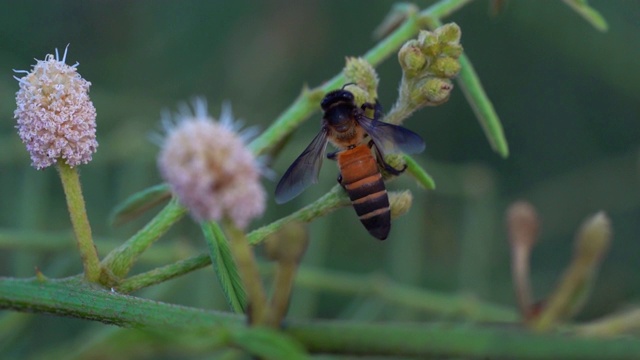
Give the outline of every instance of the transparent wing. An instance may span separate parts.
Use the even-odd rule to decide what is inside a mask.
[[[277,185],[275,192],[275,201],[279,204],[285,203],[298,195],[311,184],[317,183],[319,173],[327,144],[327,129],[323,127],[319,134],[315,137],[309,145],[287,170]]]
[[[417,134],[403,127],[368,118],[364,116],[360,116],[357,121],[369,135],[378,149],[384,154],[392,153],[401,151],[408,154],[421,153],[425,148],[425,144],[422,138]]]

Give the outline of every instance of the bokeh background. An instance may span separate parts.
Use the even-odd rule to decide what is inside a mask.
[[[591,0],[609,22],[610,30],[601,34],[560,1],[513,1],[497,17],[490,14],[489,1],[474,1],[449,18],[463,29],[462,43],[502,121],[512,154],[505,160],[492,151],[463,94],[456,88],[447,104],[419,111],[404,124],[424,137],[428,150],[415,158],[436,178],[437,190],[425,192],[408,175],[389,184],[390,190],[410,188],[415,200],[411,212],[395,221],[389,239],[382,243],[370,237],[348,207],[310,224],[311,243],[304,265],[364,275],[383,275],[400,283],[452,294],[465,294],[506,306],[515,306],[509,270],[510,257],[504,229],[503,212],[512,201],[526,198],[536,206],[543,221],[541,236],[532,258],[532,281],[537,298],[547,296],[570,259],[574,232],[584,218],[602,209],[613,222],[614,239],[589,302],[577,319],[587,320],[634,304],[640,296],[638,258],[640,254],[640,2]],[[82,269],[72,245],[63,193],[54,169],[34,170],[14,128],[15,93],[19,87],[11,69],[27,69],[45,55],[70,44],[67,63],[80,62],[79,73],[92,82],[91,95],[98,112],[98,151],[90,164],[80,168],[89,215],[102,255],[131,235],[153,215],[114,229],[108,222],[110,211],[130,194],[160,182],[154,159],[159,149],[149,141],[149,134],[160,131],[159,114],[199,95],[207,98],[212,115],[217,116],[223,101],[230,100],[236,117],[264,129],[295,99],[304,84],[315,87],[341,70],[346,56],[359,56],[376,44],[371,34],[393,5],[393,1],[234,1],[112,1],[108,2],[52,1],[2,2],[0,10],[0,276],[34,276],[36,266],[48,277],[76,275]],[[0,351],[15,357],[43,355],[52,349],[63,353],[90,338],[118,332],[112,327],[85,321],[0,313]],[[290,316],[298,318],[407,319],[430,319],[442,317],[399,308],[367,294],[341,294],[303,287],[296,290]],[[165,301],[211,309],[226,309],[211,267],[136,294]],[[197,227],[187,218],[148,254],[136,272],[207,251]],[[338,171],[330,161],[324,166],[319,183],[288,204],[279,206],[269,197],[267,214],[252,226],[264,225],[316,199],[333,186]],[[278,178],[316,133],[320,119],[317,113],[297,131],[271,167]],[[381,103],[388,108],[395,102],[401,71],[394,56],[379,66]],[[267,190],[272,193],[276,181],[264,180]],[[418,2],[422,9],[433,2]]]

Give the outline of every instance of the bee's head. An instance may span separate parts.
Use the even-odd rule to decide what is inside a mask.
[[[332,91],[326,94],[321,103],[321,108],[326,111],[333,106],[339,103],[343,103],[354,104],[354,95],[350,91],[344,90],[344,86],[342,89]]]

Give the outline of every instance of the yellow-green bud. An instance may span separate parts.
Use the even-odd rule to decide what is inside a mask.
[[[391,211],[391,218],[395,219],[398,217],[403,215],[409,211],[411,207],[413,198],[412,193],[408,190],[398,192],[394,191],[389,193],[389,199]]]
[[[435,35],[436,34],[439,43],[455,43],[455,44],[459,43],[461,36],[461,30],[459,26],[455,23],[448,23],[434,30]]]
[[[426,56],[430,58],[434,58],[440,54],[440,48],[437,36],[433,33],[425,30],[421,30],[418,37],[418,41],[420,45],[422,51]]]
[[[420,30],[417,38],[420,45],[420,46],[424,48],[430,46],[435,45],[438,43],[438,39],[436,35],[432,32],[427,30]]]
[[[419,81],[414,88],[411,89],[410,98],[411,102],[419,106],[422,105],[427,105],[431,106],[440,104],[448,100],[450,93],[453,88],[453,84],[448,79],[444,79],[433,77],[428,77]]]
[[[460,64],[456,59],[448,57],[440,57],[435,60],[428,69],[436,76],[446,78],[452,78],[458,75],[460,68]]]
[[[345,89],[350,92],[354,95],[355,103],[359,106],[367,102],[371,103],[375,103],[375,98],[370,95],[366,90],[359,86],[354,84],[353,84],[346,86]]]
[[[444,44],[446,45],[442,45],[441,52],[442,55],[456,59],[460,57],[463,51],[463,47],[461,45],[457,44]]]
[[[346,60],[346,65],[344,69],[344,74],[347,81],[355,83],[360,87],[367,91],[372,98],[377,98],[377,89],[379,81],[377,73],[371,64],[363,58],[348,57]]]
[[[427,58],[422,52],[420,48],[418,40],[413,39],[408,41],[403,45],[398,54],[399,62],[403,70],[405,75],[409,78],[418,76],[423,69],[427,63]]]

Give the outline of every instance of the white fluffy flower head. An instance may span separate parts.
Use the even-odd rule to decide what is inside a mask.
[[[25,73],[25,77],[17,78],[20,88],[16,94],[17,107],[14,113],[20,138],[26,146],[32,161],[32,166],[38,169],[43,169],[62,159],[72,167],[89,162],[98,145],[95,134],[96,130],[96,111],[88,95],[90,84],[77,73],[77,63],[71,66],[65,64],[67,48],[61,60],[56,48],[56,55],[47,55],[44,60],[38,60],[31,71],[14,71],[18,73]]]
[[[219,121],[215,120],[207,114],[206,103],[202,100],[195,100],[194,105],[194,112],[185,107],[171,119],[164,119],[166,133],[158,159],[158,164],[161,175],[169,184],[183,205],[187,207],[197,221],[220,220],[225,216],[241,228],[247,227],[250,220],[264,213],[266,194],[260,182],[260,165],[245,143],[247,132],[237,132],[238,123],[234,122],[230,108],[225,104]]]

